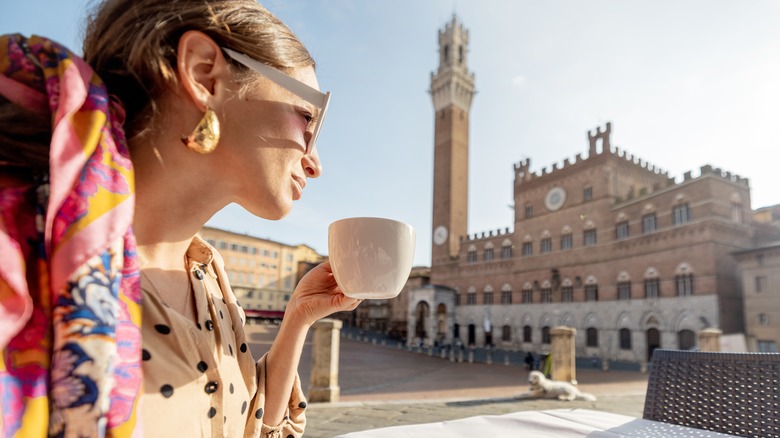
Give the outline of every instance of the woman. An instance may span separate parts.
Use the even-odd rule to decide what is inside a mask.
[[[13,35],[0,38],[0,207],[0,296],[3,312],[0,341],[4,351],[0,377],[2,425],[5,436],[134,436],[302,436],[305,404],[296,371],[307,330],[315,321],[334,312],[354,309],[359,302],[340,293],[326,262],[302,278],[286,308],[285,316],[271,350],[255,363],[243,332],[244,314],[229,287],[220,255],[195,234],[214,213],[234,201],[261,218],[276,220],[286,216],[310,179],[322,173],[315,143],[329,95],[319,93],[313,59],[287,27],[253,0],[107,0],[95,9],[87,29],[82,60],[50,40]],[[143,369],[143,396],[139,398],[138,365]],[[140,324],[144,346],[137,344]]]

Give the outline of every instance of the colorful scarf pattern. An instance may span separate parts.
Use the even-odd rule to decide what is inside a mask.
[[[131,227],[134,205],[134,179],[122,125],[125,115],[120,105],[112,101],[102,81],[84,61],[59,44],[38,36],[0,35],[0,94],[19,106],[52,116],[49,174],[39,176],[32,185],[0,186],[0,399],[0,437],[89,436],[131,437],[141,435],[137,407],[141,386],[141,296],[136,249]]]

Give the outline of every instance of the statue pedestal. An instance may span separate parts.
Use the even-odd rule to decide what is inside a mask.
[[[553,380],[576,383],[575,350],[575,344],[574,337],[576,333],[576,329],[564,326],[552,327],[550,333],[551,338],[552,356],[551,378]]]
[[[318,321],[313,325],[314,331],[312,349],[311,387],[309,392],[308,401],[313,402],[338,402],[340,394],[340,388],[338,384],[339,342],[339,333],[343,323],[339,320],[331,319],[323,319]]]

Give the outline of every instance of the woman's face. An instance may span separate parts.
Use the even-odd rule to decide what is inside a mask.
[[[227,183],[233,201],[257,216],[273,220],[282,218],[290,212],[293,201],[300,199],[308,178],[317,178],[322,172],[316,146],[309,154],[305,154],[306,145],[311,135],[312,124],[310,120],[318,115],[318,110],[313,105],[264,77],[260,77],[257,84],[244,93],[239,93],[237,85],[218,113],[221,124],[221,138],[217,149],[212,153],[219,178],[224,178],[221,182]],[[315,73],[312,66],[293,70],[287,74],[319,90]]]

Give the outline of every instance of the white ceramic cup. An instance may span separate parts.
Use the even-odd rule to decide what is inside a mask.
[[[328,247],[330,264],[337,283],[342,292],[349,297],[364,299],[385,299],[397,296],[405,285],[410,273],[414,256],[416,233],[412,226],[392,219],[369,217],[357,217],[338,220],[330,224],[328,232]]]

